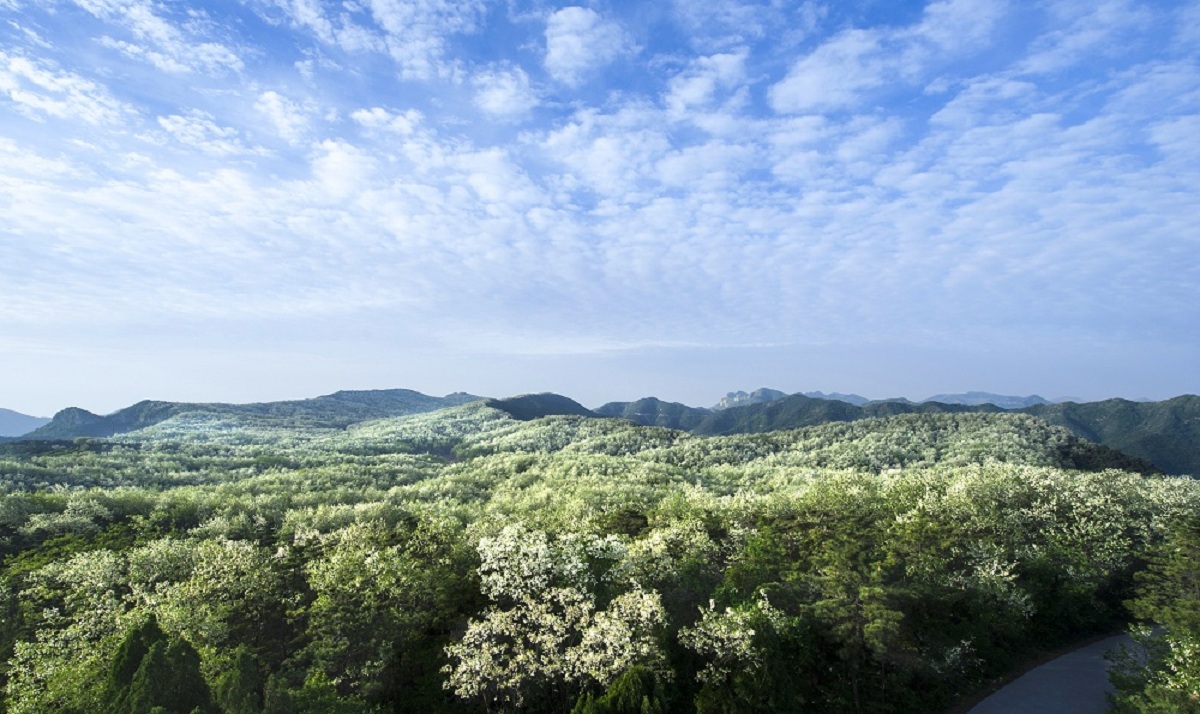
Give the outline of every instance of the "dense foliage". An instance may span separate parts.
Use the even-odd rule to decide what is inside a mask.
[[[1200,515],[1193,512],[1185,515],[1170,531],[1166,542],[1155,549],[1148,569],[1137,576],[1142,585],[1137,598],[1129,604],[1140,621],[1131,629],[1136,646],[1118,656],[1110,676],[1118,691],[1116,711],[1129,714],[1179,714],[1200,712]]]
[[[1194,481],[1121,471],[1122,458],[1027,415],[925,413],[740,436],[705,437],[613,419],[563,415],[521,422],[503,411],[475,403],[425,414],[351,424],[273,422],[263,414],[185,413],[118,437],[7,444],[0,451],[0,614],[5,703],[8,712],[336,712],[455,711],[606,712],[929,711],[952,701],[1036,649],[1110,627],[1122,618],[1147,559],[1155,573],[1173,573],[1161,549],[1187,533],[1174,526],[1200,505]]]

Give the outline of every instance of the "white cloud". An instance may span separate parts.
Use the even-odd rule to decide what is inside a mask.
[[[489,115],[509,119],[518,119],[526,116],[540,103],[536,93],[531,87],[528,75],[519,67],[509,67],[490,70],[479,73],[473,79],[476,92],[474,100],[476,105]]]
[[[1183,167],[1194,167],[1200,164],[1200,144],[1196,137],[1200,136],[1200,115],[1192,115],[1173,119],[1154,124],[1149,127],[1149,137],[1163,157],[1165,163]]]
[[[546,135],[539,146],[545,157],[562,165],[565,171],[559,179],[568,189],[579,185],[611,201],[636,203],[645,199],[648,191],[654,190],[656,162],[668,154],[671,144],[664,125],[653,112],[630,110],[613,116],[598,115],[592,112],[580,113],[568,124]]]
[[[325,4],[320,0],[256,0],[255,5],[272,7],[284,13],[288,24],[294,27],[308,29],[321,42],[338,48],[349,53],[386,51],[386,44],[382,34],[355,21],[349,5],[343,6],[341,12],[332,17],[326,14]],[[266,12],[265,17],[269,22],[277,22],[276,18]]]
[[[499,149],[474,150],[455,155],[450,164],[457,174],[454,181],[470,187],[483,205],[483,210],[491,217],[505,215],[511,218],[519,216],[532,209],[549,203],[544,193],[530,178],[524,169],[513,161],[508,152]],[[534,243],[529,243],[530,248],[536,250]]]
[[[633,49],[633,42],[617,22],[604,20],[597,11],[573,5],[556,11],[548,17],[545,31],[546,49],[544,64],[549,74],[557,80],[571,86],[578,85],[589,72],[610,63]]]
[[[1200,2],[1193,2],[1178,9],[1177,13],[1170,23],[1175,29],[1174,41],[1177,47],[1188,53],[1195,53],[1200,45]]]
[[[21,33],[30,45],[45,50],[53,49],[53,45],[45,39],[37,31],[22,24],[14,20],[8,20],[9,26]],[[15,3],[12,9],[16,9]],[[0,7],[4,4],[0,2]]]
[[[910,27],[851,29],[839,33],[793,64],[784,78],[770,89],[769,96],[774,109],[781,113],[842,110],[858,106],[877,90],[895,85],[922,83],[932,69],[944,65],[952,59],[974,55],[990,44],[994,28],[1008,10],[1007,2],[981,3],[970,0],[943,0],[927,5],[920,22]]]
[[[785,78],[770,89],[771,105],[780,113],[798,113],[843,108],[857,103],[865,92],[884,85],[889,71],[889,58],[884,54],[879,32],[864,30],[850,30],[839,35],[793,65]]]
[[[80,179],[87,176],[87,172],[70,162],[61,158],[48,158],[23,148],[12,140],[0,138],[0,184],[11,182],[14,186],[18,184],[27,185],[29,180],[49,182]]]
[[[106,88],[73,72],[61,70],[42,61],[34,60],[18,55],[9,55],[0,49],[0,94],[6,95],[19,111],[32,118],[39,119],[45,115],[60,119],[78,120],[94,125],[119,123],[124,115],[133,113],[133,108],[113,98]]]
[[[787,42],[793,43],[801,41],[814,32],[827,12],[823,3],[811,0],[800,3],[780,3],[769,0],[710,0],[706,2],[691,0],[672,0],[672,8],[679,22],[686,30],[686,36],[698,50],[709,51],[742,45],[748,42],[776,32],[781,28],[787,28]]]
[[[749,51],[740,47],[737,51],[706,56],[696,59],[684,70],[670,79],[665,102],[672,112],[682,115],[693,109],[703,108],[711,103],[719,90],[728,90],[739,86],[745,79],[745,62]]]
[[[1001,77],[981,77],[972,81],[956,95],[930,116],[930,123],[965,130],[974,125],[996,123],[1010,120],[1014,115],[1023,114],[1037,98],[1037,87],[1032,83]]]
[[[255,109],[269,120],[274,128],[276,135],[291,144],[296,145],[301,143],[307,135],[310,123],[308,116],[309,112],[301,105],[273,91],[262,92],[255,104]]]
[[[505,350],[595,351],[623,347],[850,341],[971,341],[989,348],[1039,335],[1100,340],[1118,331],[1143,337],[1191,334],[1200,269],[1196,244],[1200,70],[1164,10],[1150,26],[1133,24],[1120,54],[1089,38],[1079,4],[1045,4],[1017,19],[1013,3],[934,1],[909,25],[870,24],[824,32],[814,4],[811,24],[775,22],[796,8],[730,0],[675,8],[599,5],[532,12],[438,2],[280,0],[256,5],[262,16],[228,15],[215,4],[187,18],[170,3],[90,0],[88,14],[63,5],[21,5],[51,48],[0,22],[0,34],[25,48],[0,50],[0,119],[9,130],[0,142],[1,332],[155,334],[161,324],[207,320],[214,335],[233,325],[306,343],[314,332],[365,341],[384,331],[398,354],[419,343],[494,352],[495,335],[506,336]],[[636,55],[625,32],[651,12],[655,28],[686,27],[688,36],[647,35]],[[125,53],[94,69],[95,41],[69,45],[59,20],[71,16],[71,31]],[[201,57],[206,42],[237,49],[246,65]],[[1070,67],[1076,74],[1021,74],[1030,49],[1042,66]],[[625,52],[630,72],[597,72]],[[556,82],[596,84],[557,97]],[[168,72],[206,71],[214,76],[162,76]],[[520,119],[521,132],[495,123]]]
[[[914,41],[929,44],[942,51],[957,51],[985,46],[991,43],[996,23],[1011,9],[1009,0],[989,0],[983,3],[976,0],[940,0],[926,5],[921,22],[913,28],[910,33]]]
[[[660,160],[656,166],[658,179],[669,187],[688,187],[704,191],[716,191],[735,188],[741,173],[754,164],[756,157],[752,148],[742,145],[734,145],[715,141],[702,145],[687,147],[674,152]]]
[[[241,140],[238,131],[230,127],[224,127],[215,123],[212,116],[200,111],[194,111],[185,115],[176,114],[156,117],[160,127],[180,143],[197,148],[206,153],[217,156],[230,156],[257,153],[261,154],[264,150],[247,147]]]
[[[426,79],[448,74],[451,69],[445,58],[448,36],[474,32],[484,8],[483,0],[364,0],[376,22],[385,32],[385,40],[389,54],[400,66],[402,76],[417,79]]]
[[[876,170],[881,164],[888,164],[888,149],[903,133],[902,123],[896,117],[881,120],[865,116],[848,127],[848,136],[838,144],[835,153],[839,163],[851,171],[856,166],[865,164]]]
[[[319,190],[316,194],[323,201],[338,203],[362,190],[369,185],[376,170],[376,161],[361,149],[346,142],[326,140],[318,146],[316,155],[312,158],[312,172],[314,181]]]
[[[1061,0],[1050,3],[1049,10],[1055,20],[1054,29],[1037,38],[1032,47],[1033,53],[1018,66],[1022,73],[1041,74],[1063,70],[1083,61],[1090,61],[1099,56],[1119,54],[1126,51],[1129,39],[1136,36],[1153,22],[1154,14],[1145,5],[1132,3],[1127,0],[1107,0],[1098,3],[1075,0]]]
[[[370,129],[383,130],[404,135],[412,134],[423,119],[422,113],[414,109],[410,109],[400,114],[395,114],[381,107],[374,107],[370,109],[359,109],[351,113],[351,118],[359,124]]]
[[[137,42],[107,37],[101,38],[101,43],[134,58],[148,61],[162,71],[179,73],[186,72],[202,72],[241,71],[244,66],[242,59],[234,50],[219,42],[198,40],[188,36],[204,23],[192,21],[180,27],[155,12],[155,5],[148,0],[75,0],[78,5],[100,19],[115,23],[130,33]]]

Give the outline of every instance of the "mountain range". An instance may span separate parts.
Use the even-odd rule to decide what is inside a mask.
[[[591,412],[594,416],[624,418],[639,424],[679,429],[699,435],[721,435],[765,432],[799,428],[831,422],[845,422],[904,414],[1002,412],[1027,413],[1064,428],[1083,438],[1149,462],[1168,474],[1200,474],[1200,396],[1185,395],[1158,402],[1134,402],[1120,398],[1088,403],[1039,403],[1008,410],[989,402],[974,404],[888,400],[871,401],[860,406],[839,400],[819,399],[798,394],[779,399],[716,410],[691,407],[650,397],[631,402],[610,402]],[[584,414],[588,409],[560,395],[527,395],[520,398],[520,411],[508,409],[508,400],[493,400],[488,403],[520,418],[560,414]]]
[[[28,433],[50,422],[48,418],[31,416],[7,409],[0,408],[0,437],[17,437]]]
[[[572,415],[596,418],[622,418],[641,425],[664,427],[704,435],[757,433],[904,414],[935,413],[1020,412],[1066,428],[1078,436],[1148,462],[1164,472],[1174,474],[1200,474],[1200,396],[1186,395],[1159,402],[1134,402],[1120,398],[1088,403],[1052,403],[1040,397],[1006,397],[979,392],[942,396],[936,401],[881,400],[869,401],[855,395],[786,395],[776,390],[760,389],[750,393],[733,391],[712,410],[648,397],[631,402],[610,402],[592,410],[561,394],[536,394],[500,399],[487,399],[485,403],[523,421],[551,415]],[[52,420],[20,438],[28,440],[62,440],[80,437],[104,437],[136,431],[180,415],[202,415],[277,426],[343,428],[356,422],[421,413],[485,399],[461,392],[437,397],[406,389],[387,390],[343,391],[310,399],[248,404],[194,403],[143,401],[103,417],[79,408],[63,409]]]
[[[895,401],[913,403],[936,402],[946,404],[957,404],[975,406],[990,404],[1006,409],[1018,409],[1039,404],[1045,404],[1069,401],[1066,399],[1048,400],[1038,395],[1022,396],[1002,395],[988,392],[976,391],[954,394],[938,394],[916,402],[912,402],[905,398],[895,398],[884,400],[871,400],[858,394],[828,393],[815,391],[801,393],[806,397],[847,402],[857,406],[864,406],[872,401]],[[716,410],[780,400],[792,395],[778,390],[762,388],[749,393],[742,391],[730,392],[711,409]]]
[[[344,427],[355,422],[427,412],[480,400],[478,396],[459,393],[436,397],[405,389],[344,391],[303,400],[242,404],[143,401],[105,416],[97,415],[83,409],[72,407],[60,411],[45,425],[24,435],[24,439],[47,440],[86,437],[104,437],[135,431],[183,414],[204,414],[269,422],[278,426]]]

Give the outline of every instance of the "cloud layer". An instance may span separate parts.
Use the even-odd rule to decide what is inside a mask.
[[[894,383],[932,392],[971,387],[1044,390],[1069,360],[1096,360],[1096,380],[1061,387],[1101,394],[1200,391],[1196,370],[1140,382],[1135,374],[1155,370],[1153,354],[1199,359],[1200,187],[1200,11],[1196,3],[1046,1],[1035,5],[947,0],[898,6],[887,16],[872,14],[875,4],[722,2],[634,8],[398,0],[257,0],[240,7],[115,0],[15,0],[0,7],[0,288],[0,346],[37,364],[37,355],[166,350],[202,373],[201,349],[326,354],[383,374],[396,353],[423,354],[385,386],[453,382],[441,366],[475,354],[464,370],[560,356],[642,355],[665,351],[696,384],[725,378],[701,354],[765,355],[764,350],[873,350],[859,373],[897,371]],[[727,374],[783,388],[866,390],[815,357],[788,370],[765,358],[761,374],[729,364]],[[1013,356],[1009,373],[980,372],[966,384],[945,384],[914,356],[931,346]],[[494,389],[551,387],[507,375]],[[1031,371],[1026,349],[1059,361]],[[10,375],[9,391],[44,386]],[[1127,364],[1118,384],[1104,365]],[[309,392],[299,367],[292,392]]]

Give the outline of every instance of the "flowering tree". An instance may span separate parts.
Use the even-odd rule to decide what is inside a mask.
[[[481,700],[489,711],[520,709],[536,701],[552,709],[566,710],[580,690],[589,686],[606,686],[633,665],[658,663],[662,656],[656,636],[666,619],[658,593],[633,585],[601,607],[596,592],[615,585],[609,576],[610,567],[626,552],[618,538],[568,534],[553,539],[545,533],[514,525],[506,527],[496,536],[482,538],[479,545],[481,589],[494,604],[478,619],[471,620],[461,641],[447,647],[449,677],[445,686],[461,698]]]

